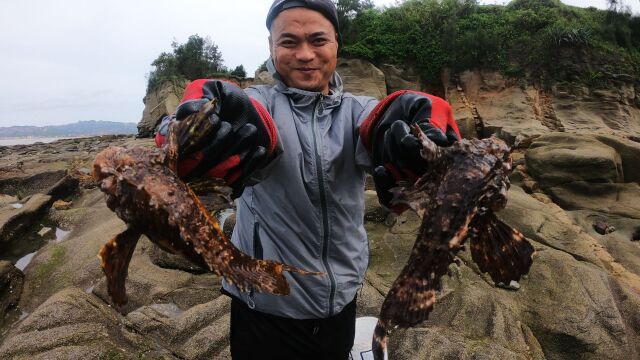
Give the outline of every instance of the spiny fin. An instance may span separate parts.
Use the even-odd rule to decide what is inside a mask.
[[[483,216],[476,218],[470,226],[475,231],[469,233],[472,258],[482,272],[487,272],[495,283],[509,284],[512,280],[519,281],[521,277],[529,271],[532,263],[533,247],[522,234],[498,219],[491,213]]]
[[[133,228],[129,227],[102,246],[99,252],[99,257],[101,260],[101,266],[107,278],[107,286],[109,294],[116,305],[121,306],[127,303],[125,281],[127,277],[129,264],[141,233]]]
[[[262,260],[251,257],[243,253],[232,244],[224,235],[218,223],[208,212],[196,194],[187,185],[187,191],[204,218],[204,222],[208,224],[212,231],[210,238],[202,239],[195,237],[184,227],[180,227],[180,234],[182,238],[193,246],[196,252],[200,254],[212,271],[222,276],[228,281],[244,291],[251,289],[258,291],[265,291],[275,295],[288,295],[290,291],[288,283],[283,272],[299,273],[305,275],[325,275],[325,273],[309,272],[292,266],[269,260]]]

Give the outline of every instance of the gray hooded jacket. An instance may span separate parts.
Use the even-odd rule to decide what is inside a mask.
[[[370,170],[370,159],[359,140],[358,127],[378,102],[373,98],[356,96],[342,91],[342,81],[337,73],[331,78],[329,95],[290,88],[281,82],[270,60],[268,65],[277,83],[273,86],[254,86],[246,89],[246,93],[263,104],[275,121],[283,153],[259,174],[256,185],[246,187],[242,195],[237,201],[237,219],[232,238],[233,244],[246,253],[259,258],[274,260],[293,265],[309,271],[325,272],[326,276],[305,276],[286,273],[292,292],[287,296],[276,296],[265,293],[241,292],[234,286],[224,282],[224,289],[247,303],[249,307],[262,312],[284,317],[303,319],[328,317],[338,313],[352,300],[363,281],[369,258],[368,242],[363,223],[365,170]]]

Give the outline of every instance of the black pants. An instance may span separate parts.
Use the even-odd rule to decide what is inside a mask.
[[[330,318],[302,320],[285,318],[259,312],[251,309],[242,301],[232,298],[231,311],[230,340],[232,360],[276,359],[289,360],[347,360],[354,341],[355,329],[356,299],[352,301],[338,314]]]

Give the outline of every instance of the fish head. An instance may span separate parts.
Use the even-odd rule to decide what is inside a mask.
[[[173,121],[169,129],[169,146],[174,147],[179,157],[183,155],[188,154],[203,148],[210,140],[212,135],[217,129],[220,123],[219,112],[219,102],[215,98],[211,100],[205,99],[198,100],[195,106],[199,109],[179,121]]]

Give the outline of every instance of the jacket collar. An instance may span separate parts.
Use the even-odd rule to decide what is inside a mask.
[[[267,61],[267,69],[274,79],[275,80],[274,89],[279,92],[288,95],[295,104],[306,104],[310,101],[321,96],[323,108],[327,109],[332,107],[339,106],[341,102],[343,93],[343,82],[338,73],[335,70],[329,83],[329,95],[323,95],[319,92],[308,91],[287,86],[282,80],[281,76],[277,72],[271,56]]]

